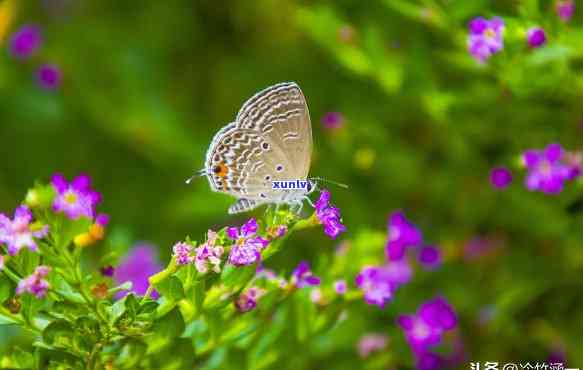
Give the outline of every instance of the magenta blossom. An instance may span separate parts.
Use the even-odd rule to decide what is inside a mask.
[[[435,269],[440,266],[442,262],[441,253],[439,249],[435,246],[431,245],[426,245],[419,251],[418,260],[421,265],[426,269],[431,270]]]
[[[419,229],[415,225],[408,221],[402,211],[396,211],[390,215],[388,226],[388,235],[389,239],[386,246],[385,250],[388,260],[398,260],[404,257],[406,248],[418,246],[422,241],[422,235]]]
[[[388,337],[384,334],[380,333],[369,333],[362,336],[359,340],[357,346],[358,352],[361,358],[366,358],[371,354],[375,352],[383,350],[387,345],[388,341]]]
[[[195,266],[198,272],[205,273],[210,269],[217,273],[221,272],[220,262],[221,264],[221,258],[224,252],[223,246],[215,245],[218,237],[217,233],[211,230],[208,230],[207,235],[207,242],[196,248],[195,252],[196,254],[194,260]]]
[[[340,280],[335,281],[333,287],[334,285],[334,290],[338,295],[342,295],[346,294],[347,290],[347,283],[344,279],[340,279]]]
[[[504,22],[501,18],[495,17],[490,20],[488,20],[482,17],[476,17],[469,24],[468,49],[470,54],[479,62],[483,63],[489,59],[494,54],[502,50],[504,46],[503,35],[505,27]]]
[[[339,209],[330,204],[330,193],[327,189],[322,189],[319,200],[315,204],[316,215],[319,221],[324,227],[324,231],[331,239],[335,239],[341,233],[346,231],[346,227],[342,223]]]
[[[337,112],[328,112],[322,117],[321,122],[324,127],[325,128],[331,130],[340,128],[343,125],[344,119],[341,113]]]
[[[25,293],[34,294],[37,298],[41,298],[45,297],[47,292],[49,288],[49,283],[45,278],[48,274],[50,272],[51,268],[47,266],[38,266],[33,273],[19,282],[16,289],[16,294],[21,295]]]
[[[61,80],[61,71],[57,66],[49,64],[43,64],[37,71],[36,75],[39,86],[47,90],[56,90],[60,86]]]
[[[184,265],[192,263],[194,261],[193,250],[192,246],[184,242],[178,242],[172,247],[173,253],[173,257],[175,258],[177,265]]]
[[[235,306],[239,312],[244,313],[252,310],[256,308],[258,300],[261,296],[265,294],[265,290],[255,287],[251,287],[241,294],[240,294],[238,298],[235,302]]]
[[[57,194],[53,203],[53,210],[56,212],[64,212],[69,219],[75,220],[83,216],[89,218],[93,218],[95,214],[95,207],[101,200],[101,194],[95,191],[91,187],[91,178],[83,174],[77,177],[69,184],[62,174],[58,173],[52,176],[52,184]]]
[[[260,261],[261,259],[260,251],[264,249],[269,244],[268,240],[256,235],[258,227],[256,220],[252,218],[240,228],[230,227],[227,230],[227,236],[235,242],[230,252],[228,262],[233,265],[238,266],[248,265]]]
[[[364,298],[366,302],[371,305],[377,305],[380,309],[384,308],[385,304],[391,300],[397,287],[394,281],[387,276],[386,270],[382,267],[369,266],[363,268],[356,278],[355,281],[356,286],[364,292]]]
[[[490,181],[492,185],[496,188],[500,189],[504,189],[510,185],[512,181],[512,173],[507,168],[503,167],[496,167],[491,170],[490,175]]]
[[[572,17],[574,13],[575,9],[575,1],[573,0],[557,0],[556,3],[556,7],[555,7],[557,14],[562,21],[564,22],[568,22]]]
[[[114,279],[118,284],[122,284],[128,281],[132,283],[131,291],[139,295],[144,295],[149,285],[148,278],[153,275],[162,270],[162,267],[156,258],[156,252],[154,246],[143,244],[133,248],[116,268],[114,272]],[[116,298],[121,298],[128,294],[127,290],[116,294]],[[160,295],[154,290],[151,294],[151,298],[155,299]]]
[[[417,353],[425,352],[429,348],[438,344],[441,340],[444,332],[453,329],[457,326],[457,315],[451,306],[444,298],[438,297],[423,304],[415,315],[402,315],[398,317],[397,322],[400,327],[404,330],[406,338],[413,351]]]
[[[556,194],[562,191],[564,182],[570,178],[571,170],[569,166],[563,162],[563,158],[564,154],[563,149],[560,144],[550,144],[543,151],[533,150],[529,150],[525,151],[522,157],[525,166],[528,172],[525,184],[528,189],[532,191],[540,191],[549,194]]]
[[[10,41],[10,51],[13,56],[20,59],[24,59],[27,58],[36,52],[40,47],[42,43],[42,39],[40,29],[34,25],[24,25],[13,35]]]
[[[35,239],[40,239],[45,237],[48,233],[48,227],[46,226],[35,229],[31,224],[33,216],[31,212],[27,206],[23,205],[16,208],[13,219],[12,220],[4,214],[0,213],[0,243],[6,244],[9,255],[16,255],[24,247],[26,247],[32,251],[37,251],[38,249]]]
[[[546,42],[546,34],[544,30],[540,27],[532,27],[534,28],[530,28],[527,32],[527,39],[528,45],[532,48],[537,48],[543,46]]]
[[[309,263],[305,261],[301,261],[292,274],[291,281],[296,287],[301,288],[307,286],[316,286],[320,284],[320,278],[314,275],[310,269]]]

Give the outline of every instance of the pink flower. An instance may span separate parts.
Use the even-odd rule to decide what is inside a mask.
[[[16,294],[21,295],[25,293],[34,294],[38,298],[43,298],[46,294],[49,288],[49,284],[44,278],[47,276],[51,269],[47,266],[38,266],[32,274],[25,278],[20,281],[16,289]]]
[[[8,253],[11,255],[15,255],[19,252],[21,248],[26,247],[33,251],[37,251],[38,248],[35,239],[40,239],[45,237],[48,233],[48,227],[46,226],[36,230],[31,227],[32,218],[32,214],[28,207],[24,205],[20,205],[15,211],[13,220],[10,220],[5,214],[0,214],[0,243],[3,243],[7,245]]]

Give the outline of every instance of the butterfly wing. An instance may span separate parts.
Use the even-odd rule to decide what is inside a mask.
[[[268,194],[271,190],[271,180],[283,179],[280,172],[276,174],[276,168],[281,165],[282,170],[291,166],[282,150],[269,150],[263,149],[274,147],[270,145],[266,146],[262,145],[268,141],[256,131],[238,128],[235,123],[231,123],[219,131],[215,136],[208,150],[205,166],[205,172],[212,190],[218,192],[223,192],[241,198],[257,201],[261,203],[272,200]]]
[[[273,151],[287,158],[292,167],[285,169],[286,179],[306,179],[309,172],[313,144],[310,117],[305,97],[297,84],[292,82],[287,82],[274,85],[256,94],[243,105],[236,118],[236,126],[242,129],[257,131],[264,137],[267,143],[273,147]]]

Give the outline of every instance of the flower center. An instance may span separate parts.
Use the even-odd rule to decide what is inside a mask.
[[[401,235],[400,229],[396,227],[392,226],[390,226],[389,229],[389,239],[390,241],[394,241],[399,239]]]
[[[539,169],[542,175],[547,176],[549,176],[551,173],[552,167],[549,161],[545,160],[543,161],[542,161],[539,167]]]
[[[493,39],[496,35],[495,31],[493,29],[489,28],[484,32],[484,36],[489,39]]]
[[[14,232],[18,234],[23,234],[27,232],[28,232],[28,223],[24,222],[16,222],[13,224]]]
[[[415,338],[420,339],[424,339],[428,337],[429,335],[429,327],[424,323],[417,320],[414,325],[412,332]]]
[[[77,195],[72,192],[67,192],[64,197],[64,201],[70,205],[72,205],[76,203],[77,201]]]

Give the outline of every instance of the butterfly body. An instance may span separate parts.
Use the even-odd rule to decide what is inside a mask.
[[[307,179],[310,165],[312,148],[312,136],[310,118],[304,95],[297,84],[292,82],[277,84],[259,92],[247,101],[240,110],[235,121],[225,126],[216,133],[206,154],[205,168],[199,173],[207,177],[211,190],[228,194],[238,198],[237,202],[229,208],[229,213],[238,213],[253,209],[263,204],[289,204],[301,206],[309,193],[315,189],[315,184]],[[293,181],[304,184],[304,188],[284,189],[275,187],[273,182]]]

